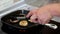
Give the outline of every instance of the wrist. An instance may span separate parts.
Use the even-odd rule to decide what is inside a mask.
[[[54,16],[60,16],[60,4],[54,4],[50,6],[49,9],[50,13]]]

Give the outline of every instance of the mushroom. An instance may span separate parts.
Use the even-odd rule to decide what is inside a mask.
[[[15,23],[16,23],[20,20],[14,20],[10,19],[10,22]]]
[[[22,26],[27,26],[28,24],[29,23],[25,20],[23,20],[19,22],[19,25]]]

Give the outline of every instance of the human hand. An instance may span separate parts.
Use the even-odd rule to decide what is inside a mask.
[[[45,7],[42,7],[38,9],[31,10],[28,14],[27,17],[28,19],[30,17],[31,22],[42,24],[46,24],[47,23],[51,20],[52,16],[51,12],[50,12],[48,7],[47,6],[43,6]],[[50,6],[49,5],[49,7],[50,7]]]

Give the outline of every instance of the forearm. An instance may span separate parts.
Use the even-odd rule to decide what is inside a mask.
[[[49,8],[50,11],[53,16],[60,16],[60,3],[54,3],[56,4],[51,4]]]

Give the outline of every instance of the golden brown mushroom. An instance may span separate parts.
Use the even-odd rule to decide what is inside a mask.
[[[29,23],[25,20],[23,20],[19,22],[19,25],[22,26],[27,26],[28,24]]]

